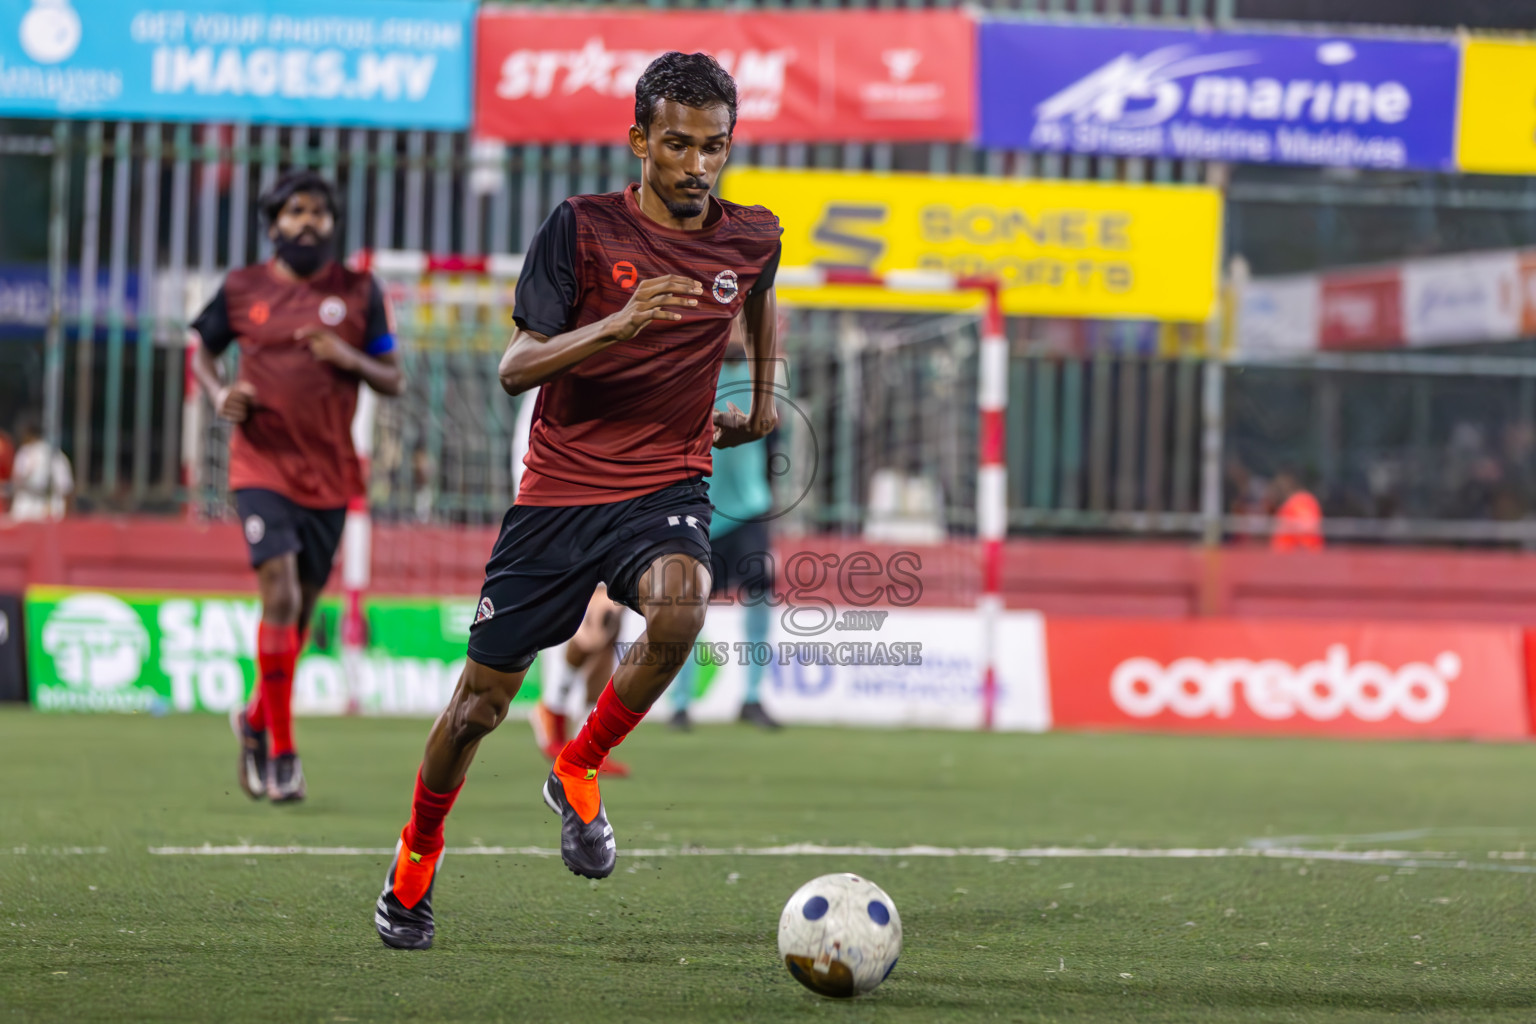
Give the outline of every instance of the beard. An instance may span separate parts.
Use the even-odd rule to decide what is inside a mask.
[[[331,258],[332,236],[321,236],[305,231],[294,237],[278,236],[274,246],[276,254],[290,268],[301,277],[310,277],[323,267]]]
[[[708,199],[708,184],[698,179],[688,179],[678,187],[694,187],[702,190],[694,193],[681,192],[679,198],[666,200],[665,204],[670,214],[677,219],[689,219],[701,215],[705,210]]]
[[[707,198],[700,198],[696,200],[668,200],[665,205],[672,216],[680,220],[690,219],[698,216],[704,212]]]

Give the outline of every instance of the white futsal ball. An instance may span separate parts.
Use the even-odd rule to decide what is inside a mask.
[[[895,965],[902,948],[902,924],[894,903],[880,887],[856,874],[842,873],[821,876],[805,884],[790,898],[781,915],[778,936],[779,951],[790,974],[812,991],[828,997],[851,997],[871,991],[883,982]]]

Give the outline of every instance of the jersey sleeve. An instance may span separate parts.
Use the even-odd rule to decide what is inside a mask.
[[[520,328],[549,337],[565,331],[577,306],[579,295],[576,219],[574,210],[569,202],[562,202],[538,229],[528,252],[515,290],[514,321]]]
[[[377,279],[371,277],[364,338],[364,350],[368,355],[378,357],[396,349],[395,322],[392,306]]]
[[[189,326],[198,333],[203,347],[214,356],[221,355],[236,338],[231,326],[225,289],[222,283],[215,296]]]
[[[770,257],[763,267],[757,279],[748,294],[759,294],[773,288],[780,263],[782,252],[782,244],[778,244]]]

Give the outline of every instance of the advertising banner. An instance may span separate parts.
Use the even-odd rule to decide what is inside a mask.
[[[838,626],[818,635],[803,635],[786,630],[783,613],[775,614],[766,647],[762,701],[774,716],[786,722],[864,726],[977,729],[982,719],[981,621],[973,610],[921,610],[899,608],[875,610],[863,631]],[[1051,727],[1044,656],[1044,619],[1033,612],[1006,612],[999,623],[997,729],[1041,732]],[[697,674],[696,702],[689,715],[700,721],[734,721],[745,689],[746,665],[753,652],[743,648],[744,612],[739,606],[711,605],[700,641],[711,646]],[[638,616],[628,616],[633,628],[622,635],[632,638],[639,633]],[[668,706],[664,696],[657,709]]]
[[[1392,266],[1381,269],[1323,275],[1321,284],[1320,339],[1322,348],[1332,350],[1392,347],[1400,345],[1403,337],[1402,282],[1398,267]]]
[[[983,146],[1138,156],[1383,168],[1451,169],[1457,98],[1458,52],[1454,43],[1329,36],[1217,33],[1180,30],[1050,25],[990,21],[980,26],[980,135]]]
[[[1241,290],[1235,325],[1236,341],[1234,347],[1238,355],[1290,356],[1316,351],[1319,343],[1318,312],[1320,297],[1319,279],[1314,275],[1293,275],[1249,280]]]
[[[43,711],[224,712],[247,697],[255,679],[255,636],[260,614],[258,601],[249,597],[34,587],[25,596],[31,704]],[[335,626],[339,608],[333,600],[322,601],[310,640],[297,665],[293,707],[297,714],[341,714],[347,707],[349,679],[363,714],[434,715],[444,706],[461,671],[475,601],[456,599],[377,599],[371,600],[365,609],[371,641],[356,664],[344,663]],[[537,698],[536,667],[517,697],[520,706]]]
[[[572,142],[623,144],[634,118],[634,89],[638,77],[652,60],[670,50],[710,52],[735,77],[739,92],[737,139],[747,141],[968,140],[973,130],[975,24],[960,11],[788,11],[673,12],[519,11],[486,9],[479,14],[475,69],[476,135],[517,143]]]
[[[1165,621],[1052,618],[1046,623],[1052,712],[1057,727],[1210,733],[1514,739],[1527,735],[1526,688],[1520,628],[1480,624],[1287,622],[1254,620]]]
[[[1519,255],[1514,249],[1500,252],[1474,253],[1410,260],[1402,263],[1403,299],[1403,336],[1410,346],[1447,344],[1518,338],[1522,320]]]
[[[469,0],[373,0],[365,5],[331,0],[203,0],[153,4],[139,0],[0,0],[0,115],[15,116],[273,122],[462,129],[469,123],[469,86],[473,3]]]
[[[1536,174],[1536,42],[1510,40],[1469,39],[1463,45],[1456,160],[1461,170],[1475,173]]]
[[[745,169],[727,175],[724,195],[735,202],[768,206],[784,225],[782,265],[853,269],[872,272],[919,269],[998,277],[1004,284],[1003,310],[1015,314],[1201,321],[1209,316],[1216,296],[1222,205],[1218,190],[1198,187],[864,173]],[[840,286],[819,288],[780,288],[781,299],[798,304],[897,309],[963,309],[977,307],[980,296],[891,292],[880,288]]]

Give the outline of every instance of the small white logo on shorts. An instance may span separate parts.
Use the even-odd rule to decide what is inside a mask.
[[[244,534],[249,544],[255,545],[261,542],[265,535],[265,522],[259,515],[253,515],[246,518],[243,525]]]
[[[737,274],[730,269],[719,271],[714,280],[712,292],[717,301],[724,304],[728,304],[736,298],[739,288]]]
[[[488,597],[483,597],[479,603],[474,623],[477,624],[493,617],[495,613],[494,606]]]
[[[337,326],[346,318],[347,312],[346,306],[341,298],[334,296],[330,296],[323,300],[320,306],[319,315],[322,322],[328,326]]]

